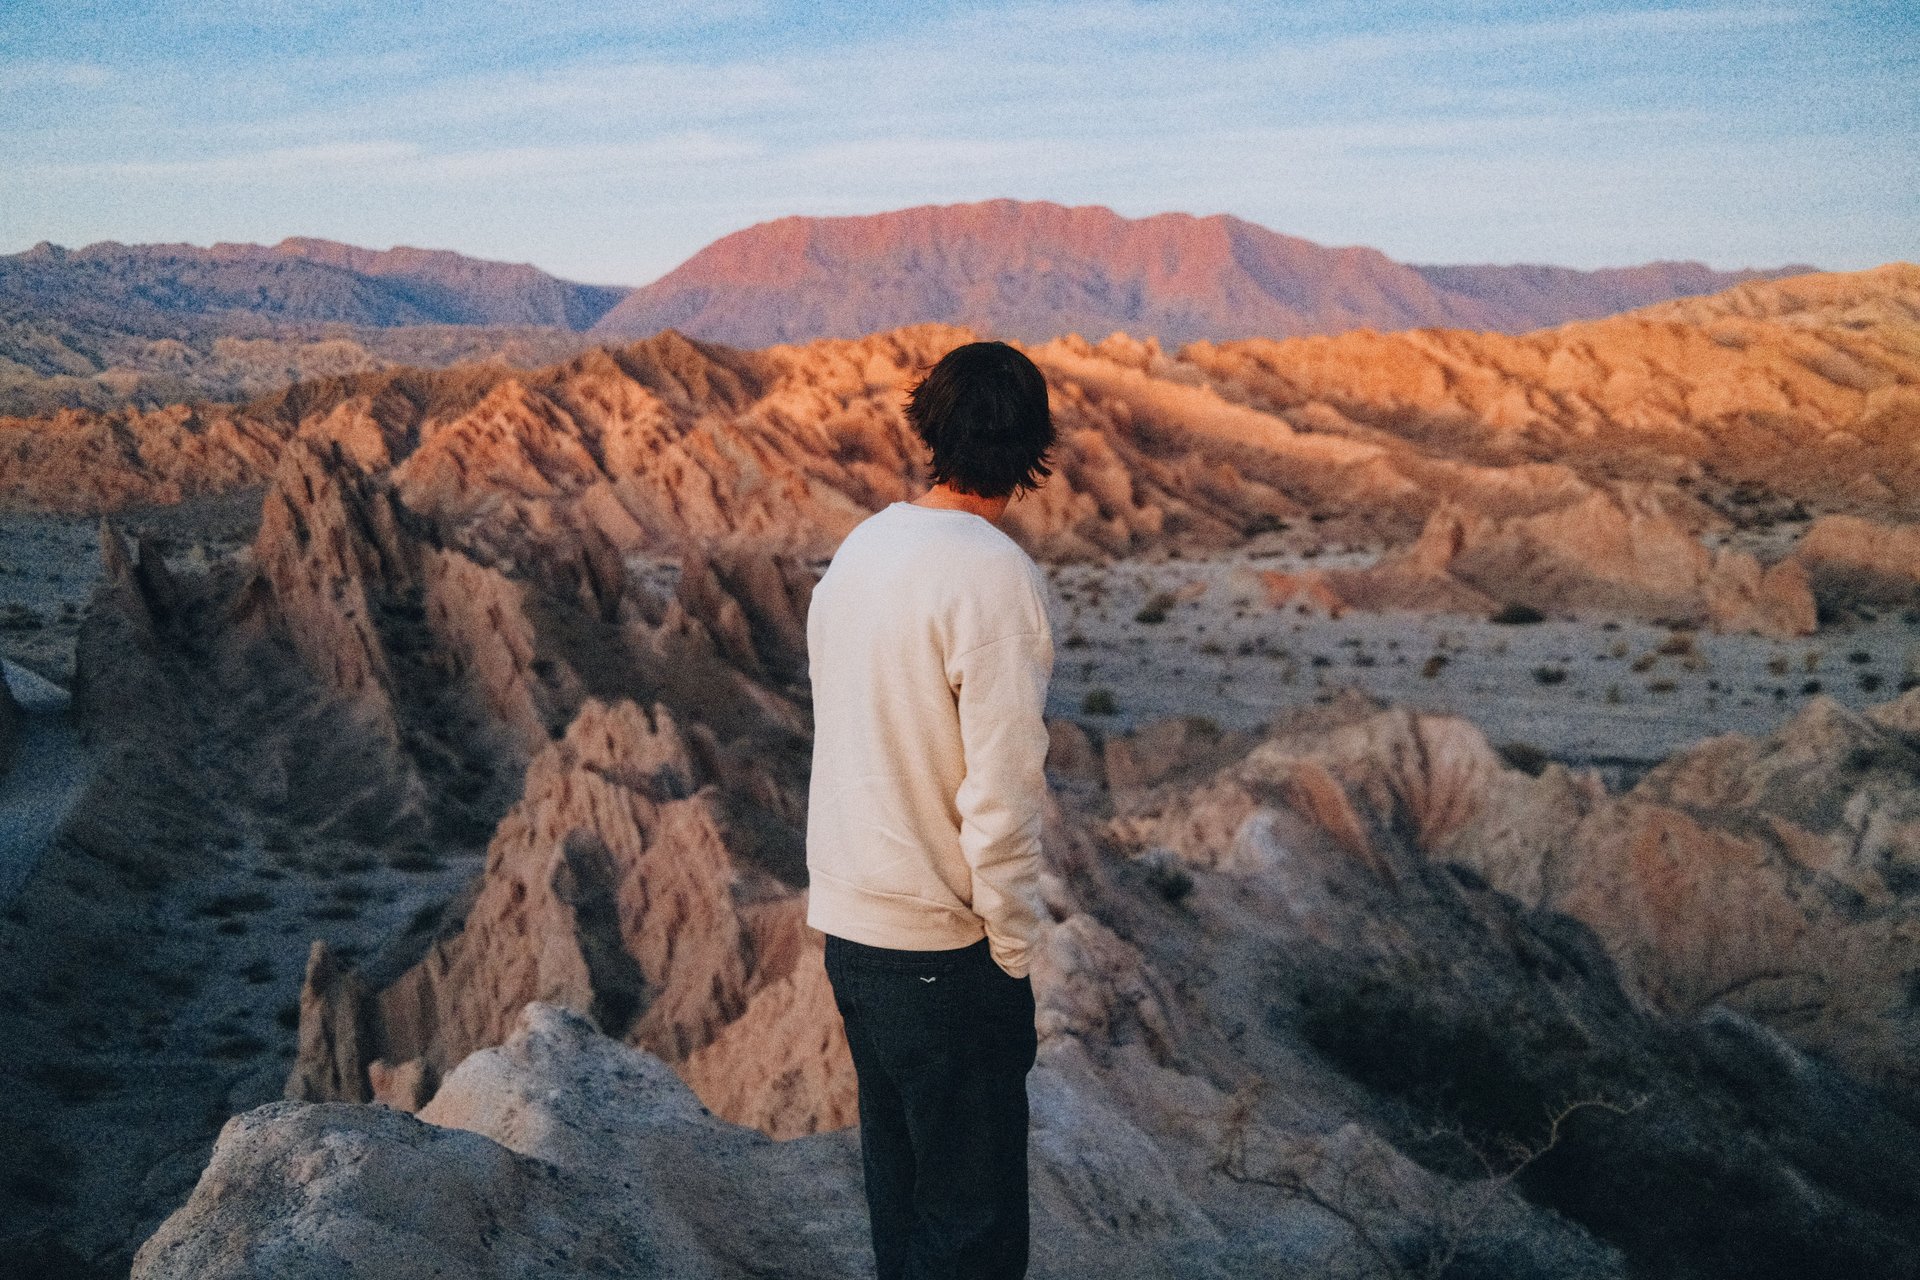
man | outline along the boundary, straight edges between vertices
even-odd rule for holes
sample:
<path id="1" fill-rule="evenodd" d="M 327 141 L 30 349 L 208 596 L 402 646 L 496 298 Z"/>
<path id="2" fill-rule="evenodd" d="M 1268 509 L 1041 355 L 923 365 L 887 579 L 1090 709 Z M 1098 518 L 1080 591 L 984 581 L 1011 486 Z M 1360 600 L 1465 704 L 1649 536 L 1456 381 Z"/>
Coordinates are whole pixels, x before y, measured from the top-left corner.
<path id="1" fill-rule="evenodd" d="M 856 1067 L 866 1196 L 879 1280 L 1024 1277 L 1029 1251 L 1026 1076 L 1036 1058 L 1035 1006 L 1028 966 L 1038 927 L 1037 883 L 1048 736 L 1042 715 L 1054 657 L 1047 582 L 1035 564 L 997 525 L 1013 495 L 1052 474 L 1043 460 L 1054 439 L 1043 376 L 1027 357 L 1002 343 L 970 343 L 946 355 L 911 394 L 906 414 L 932 455 L 932 488 L 912 502 L 897 501 L 863 521 L 846 536 L 813 594 L 807 622 L 815 727 L 807 836 L 808 924 L 827 935 L 825 962 Z"/>

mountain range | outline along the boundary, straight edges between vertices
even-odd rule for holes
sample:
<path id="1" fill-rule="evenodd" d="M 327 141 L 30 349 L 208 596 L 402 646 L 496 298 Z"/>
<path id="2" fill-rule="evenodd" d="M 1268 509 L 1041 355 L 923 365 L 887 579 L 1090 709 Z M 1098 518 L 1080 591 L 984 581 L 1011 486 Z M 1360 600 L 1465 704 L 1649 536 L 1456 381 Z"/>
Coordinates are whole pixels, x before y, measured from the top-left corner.
<path id="1" fill-rule="evenodd" d="M 1689 261 L 1594 271 L 1535 266 L 1409 266 L 1365 247 L 1327 247 L 1229 216 L 1169 213 L 1131 220 L 1102 207 L 996 200 L 975 204 L 927 206 L 873 216 L 779 219 L 721 238 L 660 280 L 630 293 L 595 326 L 596 334 L 635 339 L 670 327 L 694 337 L 746 346 L 860 335 L 933 320 L 1029 342 L 1075 332 L 1095 338 L 1118 330 L 1168 343 L 1433 327 L 1520 332 L 1812 270 L 1808 266 L 1723 272 Z"/>
<path id="2" fill-rule="evenodd" d="M 1170 213 L 1132 220 L 1105 208 L 997 200 L 850 217 L 777 219 L 721 238 L 654 283 L 635 289 L 572 283 L 532 267 L 406 247 L 380 251 L 304 237 L 273 244 L 40 246 L 0 259 L 0 414 L 253 397 L 300 378 L 412 364 L 435 367 L 480 360 L 531 368 L 592 345 L 643 338 L 670 328 L 696 338 L 750 347 L 862 335 L 929 321 L 956 324 L 986 335 L 1036 342 L 1073 331 L 1096 338 L 1117 330 L 1167 343 L 1435 327 L 1517 333 L 1812 270 L 1805 266 L 1725 272 L 1684 261 L 1591 271 L 1542 266 L 1411 266 L 1366 247 L 1327 247 L 1231 217 Z"/>
<path id="3" fill-rule="evenodd" d="M 550 326 L 583 331 L 605 314 L 628 291 L 562 281 L 530 265 L 492 262 L 451 252 L 401 247 L 381 252 L 314 238 L 289 238 L 273 246 L 221 243 L 205 248 L 184 244 L 129 245 L 106 241 L 73 251 L 44 242 L 23 253 L 0 258 L 0 313 L 12 318 L 30 313 L 116 320 L 123 327 L 143 328 L 169 317 L 245 314 L 268 319 L 384 328 L 430 324 Z"/>

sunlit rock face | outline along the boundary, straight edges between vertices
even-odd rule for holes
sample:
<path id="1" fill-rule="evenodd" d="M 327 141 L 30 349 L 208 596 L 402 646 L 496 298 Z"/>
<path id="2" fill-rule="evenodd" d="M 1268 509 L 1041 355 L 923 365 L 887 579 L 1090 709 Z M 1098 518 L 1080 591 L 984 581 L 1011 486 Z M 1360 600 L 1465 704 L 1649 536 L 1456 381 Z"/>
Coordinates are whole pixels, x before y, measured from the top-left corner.
<path id="1" fill-rule="evenodd" d="M 1498 519 L 1448 506 L 1436 511 L 1409 550 L 1372 568 L 1314 575 L 1310 590 L 1334 607 L 1492 612 L 1503 606 L 1522 605 L 1550 616 L 1631 617 L 1782 636 L 1811 634 L 1817 627 L 1816 601 L 1805 569 L 1793 559 L 1762 569 L 1754 555 L 1738 551 L 1708 551 L 1647 487 L 1633 483 L 1612 494 L 1595 491 L 1576 502 L 1538 514 Z"/>
<path id="2" fill-rule="evenodd" d="M 1896 539 L 1870 555 L 1871 534 L 1839 517 L 1904 525 L 1920 485 L 1908 442 L 1920 412 L 1920 375 L 1910 338 L 1920 306 L 1920 274 L 1901 266 L 1747 286 L 1733 295 L 1517 336 L 1455 330 L 1194 344 L 1170 354 L 1153 340 L 1049 341 L 1032 350 L 1049 379 L 1060 440 L 1053 479 L 1010 509 L 1005 526 L 1035 554 L 1051 561 L 1230 546 L 1258 530 L 1313 515 L 1392 552 L 1372 574 L 1329 585 L 1363 607 L 1469 608 L 1516 590 L 1576 611 L 1624 604 L 1646 615 L 1665 608 L 1731 629 L 1804 630 L 1806 594 L 1781 545 L 1709 548 L 1700 541 L 1739 533 L 1785 540 L 1810 513 L 1825 516 L 1799 565 L 1817 593 L 1911 594 Z M 663 334 L 526 375 L 498 368 L 384 374 L 314 383 L 253 405 L 4 424 L 5 489 L 14 504 L 92 510 L 265 481 L 291 439 L 333 444 L 362 471 L 389 476 L 400 502 L 482 563 L 524 562 L 532 549 L 569 531 L 615 548 L 690 549 L 733 538 L 817 559 L 868 511 L 911 495 L 923 452 L 899 413 L 905 388 L 968 330 L 924 325 L 857 339 L 745 352 Z"/>
<path id="3" fill-rule="evenodd" d="M 533 760 L 522 801 L 502 821 L 464 918 L 392 984 L 353 1007 L 367 1028 L 358 1061 L 345 1070 L 317 1071 L 303 1049 L 288 1095 L 312 1100 L 382 1093 L 377 1081 L 398 1081 L 381 1100 L 413 1110 L 434 1083 L 475 1050 L 499 1044 L 528 1001 L 551 1002 L 592 1018 L 598 1027 L 685 1069 L 688 1080 L 720 1114 L 781 1137 L 840 1127 L 854 1118 L 851 1062 L 824 977 L 819 936 L 804 929 L 804 901 L 791 887 L 733 852 L 735 811 L 697 760 L 712 749 L 691 743 L 664 706 L 587 703 L 564 736 Z M 771 775 L 730 777 L 743 790 L 778 787 Z"/>

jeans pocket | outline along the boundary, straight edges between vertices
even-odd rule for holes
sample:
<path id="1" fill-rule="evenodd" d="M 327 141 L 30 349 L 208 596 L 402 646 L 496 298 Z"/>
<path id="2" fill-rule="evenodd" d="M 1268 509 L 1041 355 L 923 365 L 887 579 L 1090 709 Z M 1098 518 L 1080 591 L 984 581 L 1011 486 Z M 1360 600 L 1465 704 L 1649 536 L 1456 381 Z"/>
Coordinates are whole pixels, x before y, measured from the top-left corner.
<path id="1" fill-rule="evenodd" d="M 872 1041 L 883 1066 L 891 1075 L 908 1076 L 935 1074 L 951 1068 L 955 1055 L 958 1000 L 957 975 L 949 968 L 873 967 L 863 969 L 860 981 L 863 1009 Z"/>

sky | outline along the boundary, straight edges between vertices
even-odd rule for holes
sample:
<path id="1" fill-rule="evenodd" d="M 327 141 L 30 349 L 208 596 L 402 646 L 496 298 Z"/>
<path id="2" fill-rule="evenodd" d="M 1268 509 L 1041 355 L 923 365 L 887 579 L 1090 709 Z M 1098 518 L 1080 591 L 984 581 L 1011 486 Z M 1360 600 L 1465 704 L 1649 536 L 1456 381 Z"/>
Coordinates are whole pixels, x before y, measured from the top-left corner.
<path id="1" fill-rule="evenodd" d="M 381 249 L 402 243 L 532 264 L 589 283 L 646 284 L 721 235 L 782 215 L 842 215 L 1006 197 L 1106 206 L 1126 215 L 1227 213 L 1324 244 L 1366 244 L 1411 263 L 1530 262 L 1592 267 L 1692 258 L 1722 268 L 1803 263 L 1839 270 L 1920 258 L 1920 4 L 1483 4 L 1123 2 L 851 5 L 704 0 L 597 6 L 537 0 L 53 0 L 5 0 L 0 22 L 0 253 L 38 243 L 272 241 L 310 234 Z"/>

